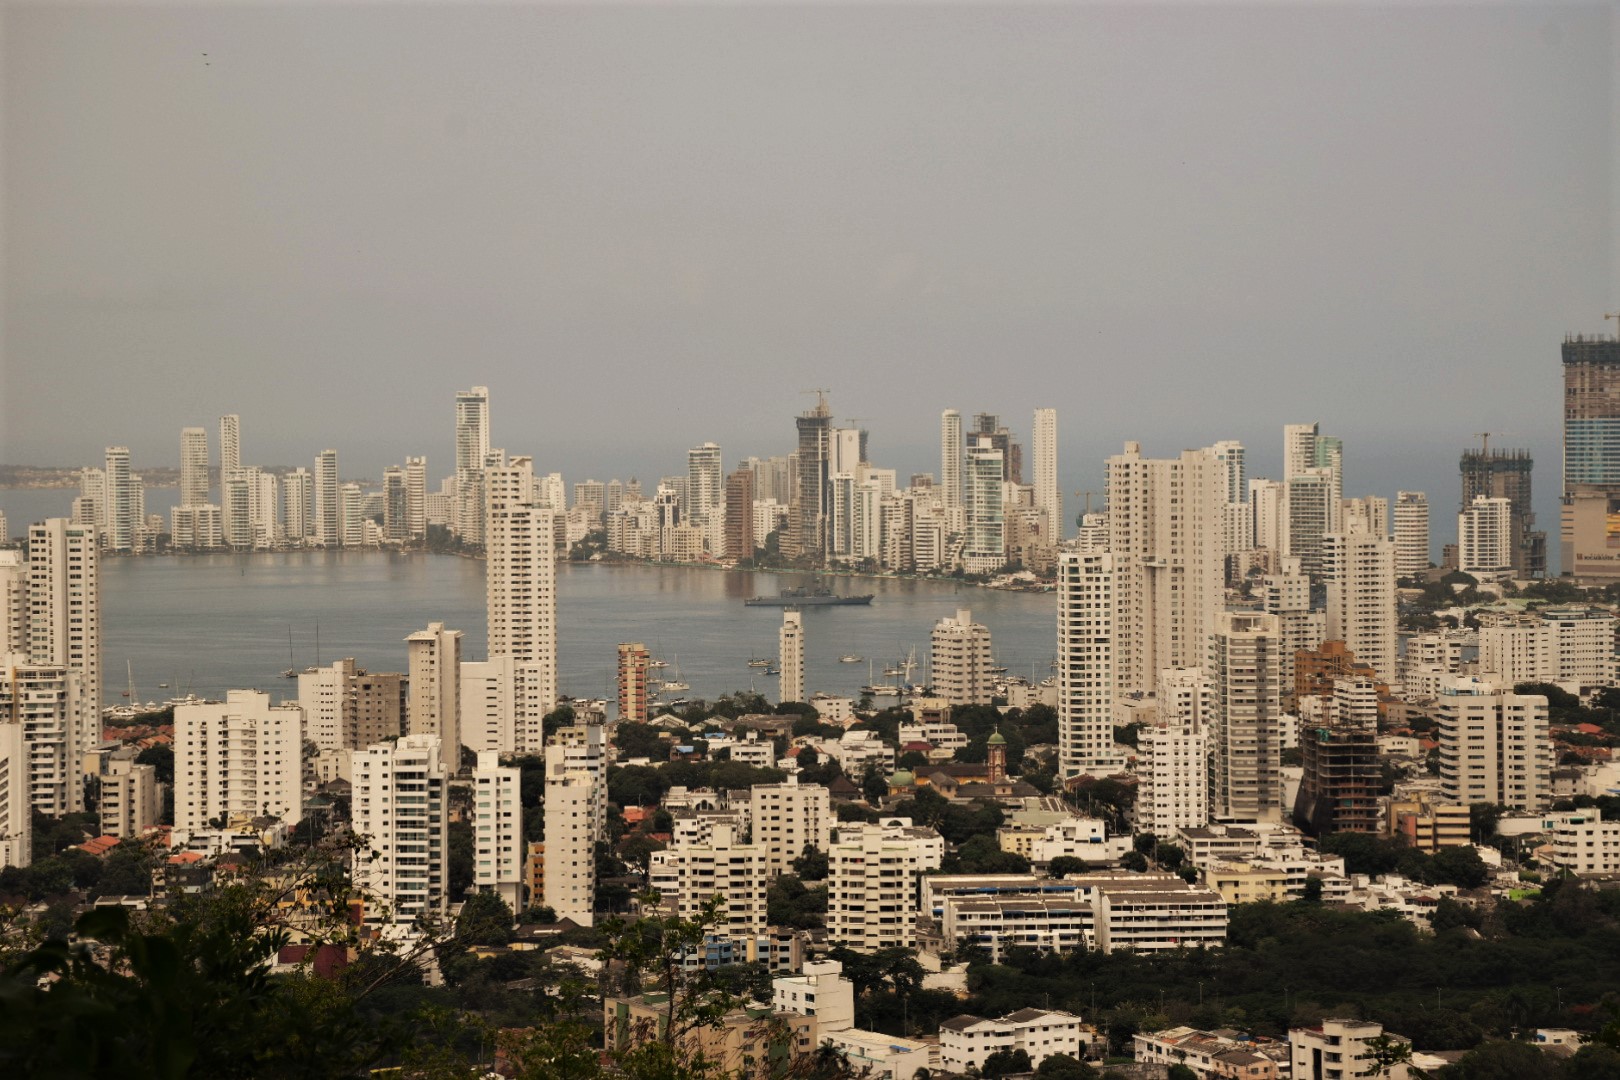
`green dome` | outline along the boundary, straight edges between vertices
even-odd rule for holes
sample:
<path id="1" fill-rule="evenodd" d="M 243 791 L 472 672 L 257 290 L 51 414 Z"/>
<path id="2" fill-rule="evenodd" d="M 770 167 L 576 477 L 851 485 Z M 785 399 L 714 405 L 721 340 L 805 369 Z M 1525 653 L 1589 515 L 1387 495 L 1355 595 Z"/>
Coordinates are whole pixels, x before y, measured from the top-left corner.
<path id="1" fill-rule="evenodd" d="M 993 733 L 987 741 L 987 745 L 1006 745 L 1007 739 L 1000 733 L 998 728 Z"/>
<path id="2" fill-rule="evenodd" d="M 894 788 L 915 786 L 915 777 L 911 770 L 903 769 L 899 769 L 890 777 L 890 786 Z"/>

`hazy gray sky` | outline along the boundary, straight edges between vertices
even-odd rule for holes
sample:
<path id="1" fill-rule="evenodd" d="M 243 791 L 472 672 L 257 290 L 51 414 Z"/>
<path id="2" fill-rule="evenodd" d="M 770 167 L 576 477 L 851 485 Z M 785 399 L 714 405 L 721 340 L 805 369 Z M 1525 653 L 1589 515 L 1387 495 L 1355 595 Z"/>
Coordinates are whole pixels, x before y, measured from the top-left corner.
<path id="1" fill-rule="evenodd" d="M 905 471 L 936 469 L 938 411 L 999 411 L 1026 436 L 1032 407 L 1060 408 L 1066 486 L 1097 487 L 1101 456 L 1136 437 L 1155 455 L 1229 436 L 1245 440 L 1262 473 L 1280 460 L 1280 424 L 1315 419 L 1347 441 L 1347 493 L 1429 489 L 1441 533 L 1456 502 L 1456 454 L 1481 429 L 1535 449 L 1542 522 L 1556 536 L 1560 339 L 1616 310 L 1615 31 L 1611 6 L 595 7 L 529 6 L 68 7 L 9 4 L 3 9 L 5 294 L 0 387 L 0 462 L 89 463 L 111 442 L 131 445 L 136 465 L 176 463 L 179 427 L 242 412 L 246 460 L 296 464 L 333 445 L 351 476 L 424 451 L 436 476 L 450 467 L 451 393 L 475 382 L 492 387 L 495 442 L 571 479 L 678 471 L 687 446 L 713 438 L 734 458 L 789 450 L 801 389 L 830 386 L 835 415 L 867 417 L 876 457 Z"/>

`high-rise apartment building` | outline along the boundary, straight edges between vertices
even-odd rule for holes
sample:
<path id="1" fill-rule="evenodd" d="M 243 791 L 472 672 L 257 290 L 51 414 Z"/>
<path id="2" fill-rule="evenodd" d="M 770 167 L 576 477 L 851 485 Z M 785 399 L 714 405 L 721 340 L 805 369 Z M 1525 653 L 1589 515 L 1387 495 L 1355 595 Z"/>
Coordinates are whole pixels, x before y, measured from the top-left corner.
<path id="1" fill-rule="evenodd" d="M 210 476 L 209 452 L 206 429 L 199 427 L 185 427 L 181 433 L 180 501 L 181 506 L 194 506 L 208 504 L 211 487 Z"/>
<path id="2" fill-rule="evenodd" d="M 990 631 L 986 626 L 973 622 L 970 609 L 959 609 L 954 617 L 948 616 L 936 623 L 931 636 L 931 673 L 934 695 L 944 699 L 952 705 L 989 704 L 994 694 Z"/>
<path id="3" fill-rule="evenodd" d="M 312 512 L 312 502 L 314 487 L 312 474 L 306 468 L 298 467 L 283 478 L 284 509 L 283 518 L 286 535 L 290 541 L 300 541 L 313 535 L 315 530 L 315 519 Z"/>
<path id="4" fill-rule="evenodd" d="M 1343 448 L 1341 439 L 1320 435 L 1317 423 L 1286 425 L 1284 429 L 1285 482 L 1317 470 L 1325 470 L 1327 489 L 1328 519 L 1323 532 L 1337 532 L 1342 528 L 1339 513 L 1343 495 Z"/>
<path id="5" fill-rule="evenodd" d="M 23 786 L 29 806 L 41 813 L 56 817 L 84 809 L 84 777 L 80 765 L 84 754 L 99 742 L 99 703 L 86 699 L 79 671 L 61 664 L 33 664 L 26 655 L 0 654 L 0 728 L 14 726 L 24 745 L 19 756 L 8 759 L 19 772 L 15 782 Z M 95 727 L 87 722 L 86 717 L 95 717 Z"/>
<path id="6" fill-rule="evenodd" d="M 784 610 L 782 626 L 779 631 L 779 655 L 780 687 L 779 700 L 783 702 L 803 701 L 805 697 L 805 646 L 802 614 L 797 608 Z"/>
<path id="7" fill-rule="evenodd" d="M 1053 408 L 1039 408 L 1034 411 L 1032 431 L 1033 480 L 1035 505 L 1045 516 L 1047 539 L 1053 543 L 1061 541 L 1065 532 L 1062 494 L 1058 480 L 1057 457 L 1057 410 Z"/>
<path id="8" fill-rule="evenodd" d="M 1136 802 L 1136 830 L 1162 836 L 1173 835 L 1178 829 L 1202 827 L 1209 822 L 1209 751 L 1208 730 L 1213 704 L 1213 689 L 1207 672 L 1201 668 L 1166 669 L 1159 674 L 1155 724 L 1138 732 L 1138 794 Z"/>
<path id="9" fill-rule="evenodd" d="M 724 513 L 725 527 L 725 552 L 728 557 L 739 561 L 751 559 L 764 537 L 756 537 L 754 526 L 755 472 L 746 468 L 739 468 L 727 476 Z"/>
<path id="10" fill-rule="evenodd" d="M 1294 822 L 1302 829 L 1316 837 L 1336 832 L 1379 833 L 1383 827 L 1380 806 L 1381 769 L 1377 735 L 1378 692 L 1373 678 L 1363 674 L 1335 680 L 1333 697 L 1327 700 L 1317 723 L 1301 723 L 1300 739 L 1303 773 L 1293 811 Z"/>
<path id="11" fill-rule="evenodd" d="M 29 612 L 27 596 L 28 569 L 21 550 L 0 548 L 0 655 L 15 653 L 27 654 L 29 647 Z"/>
<path id="12" fill-rule="evenodd" d="M 536 505 L 532 461 L 526 456 L 505 457 L 499 450 L 492 454 L 487 472 L 486 581 L 487 642 L 490 657 L 512 657 L 519 749 L 534 753 L 544 744 L 540 720 L 557 705 L 557 614 L 555 552 L 555 511 Z"/>
<path id="13" fill-rule="evenodd" d="M 558 917 L 585 926 L 593 925 L 595 878 L 595 845 L 597 837 L 593 827 L 596 809 L 600 802 L 602 781 L 590 772 L 578 769 L 553 772 L 548 757 L 544 802 L 545 864 L 543 903 L 554 910 Z"/>
<path id="14" fill-rule="evenodd" d="M 303 710 L 295 704 L 271 705 L 269 694 L 251 690 L 230 690 L 224 702 L 205 702 L 177 705 L 174 715 L 175 788 L 174 809 L 176 832 L 191 836 L 217 828 L 221 819 L 227 826 L 249 822 L 258 817 L 275 817 L 291 827 L 303 817 Z"/>
<path id="15" fill-rule="evenodd" d="M 1282 677 L 1285 688 L 1292 687 L 1295 653 L 1316 648 L 1326 638 L 1326 614 L 1311 608 L 1311 581 L 1300 571 L 1300 559 L 1285 556 L 1280 561 L 1280 572 L 1261 576 L 1255 590 L 1262 611 L 1278 616 L 1282 640 Z M 1285 696 L 1293 696 L 1285 689 Z"/>
<path id="16" fill-rule="evenodd" d="M 342 523 L 339 488 L 337 453 L 335 449 L 325 449 L 315 459 L 313 490 L 314 518 L 312 534 L 318 544 L 324 547 L 336 547 L 342 544 Z"/>
<path id="17" fill-rule="evenodd" d="M 406 513 L 405 512 L 407 538 L 413 542 L 419 541 L 426 536 L 426 506 L 427 484 L 426 474 L 427 460 L 425 456 L 409 457 L 405 461 Z"/>
<path id="18" fill-rule="evenodd" d="M 720 446 L 711 441 L 688 450 L 688 472 L 684 511 L 686 522 L 704 530 L 707 550 L 719 554 L 731 554 L 724 550 L 724 515 L 725 497 L 724 476 Z"/>
<path id="19" fill-rule="evenodd" d="M 1546 533 L 1536 530 L 1532 491 L 1533 461 L 1530 452 L 1524 449 L 1480 450 L 1463 452 L 1460 461 L 1461 487 L 1461 512 L 1465 513 L 1481 497 L 1507 499 L 1510 505 L 1508 542 L 1511 556 L 1511 572 L 1518 577 L 1544 577 L 1546 573 Z"/>
<path id="20" fill-rule="evenodd" d="M 962 559 L 964 569 L 970 573 L 993 573 L 1005 565 L 1005 512 L 1002 494 L 1004 469 L 1003 451 L 995 447 L 987 435 L 974 435 L 967 448 L 962 475 L 963 499 L 966 521 Z"/>
<path id="21" fill-rule="evenodd" d="M 618 717 L 621 722 L 646 723 L 648 706 L 648 691 L 647 678 L 650 655 L 644 643 L 619 643 L 618 650 Z"/>
<path id="22" fill-rule="evenodd" d="M 1287 517 L 1286 486 L 1285 482 L 1254 478 L 1249 484 L 1249 504 L 1252 523 L 1250 530 L 1253 546 L 1280 555 L 1287 553 Z"/>
<path id="23" fill-rule="evenodd" d="M 0 866 L 28 867 L 32 860 L 32 807 L 30 803 L 28 745 L 24 736 L 24 727 L 20 722 L 0 720 Z"/>
<path id="24" fill-rule="evenodd" d="M 399 466 L 389 466 L 384 470 L 383 485 L 383 537 L 393 543 L 404 543 L 409 537 L 409 516 L 408 497 L 405 470 Z"/>
<path id="25" fill-rule="evenodd" d="M 1395 577 L 1395 546 L 1392 540 L 1370 534 L 1350 533 L 1327 535 L 1324 544 L 1324 575 L 1326 579 L 1327 638 L 1342 640 L 1359 660 L 1371 666 L 1380 681 L 1389 682 L 1397 677 L 1397 619 Z"/>
<path id="26" fill-rule="evenodd" d="M 877 829 L 861 830 L 854 839 L 830 845 L 829 854 L 827 940 L 863 953 L 886 948 L 915 948 L 916 942 L 918 883 L 922 871 L 919 845 L 907 838 L 887 838 Z"/>
<path id="27" fill-rule="evenodd" d="M 1004 472 L 1002 479 L 1009 483 L 1022 485 L 1022 447 L 1014 438 L 1010 430 L 1001 423 L 998 414 L 976 413 L 973 418 L 969 439 L 970 444 L 976 438 L 987 439 L 993 448 L 1001 452 Z"/>
<path id="28" fill-rule="evenodd" d="M 1620 336 L 1574 335 L 1566 337 L 1561 348 L 1564 387 L 1563 482 L 1560 531 L 1562 572 L 1581 578 L 1606 579 L 1620 578 L 1620 538 L 1608 526 L 1620 513 Z"/>
<path id="29" fill-rule="evenodd" d="M 66 668 L 78 678 L 74 739 L 75 752 L 99 742 L 102 692 L 100 587 L 98 542 L 95 528 L 75 525 L 60 517 L 33 524 L 29 531 L 28 556 L 28 651 L 30 664 Z"/>
<path id="30" fill-rule="evenodd" d="M 444 916 L 448 895 L 448 775 L 437 738 L 430 735 L 412 735 L 355 752 L 352 765 L 353 830 L 365 839 L 375 857 L 355 860 L 352 880 L 366 898 L 365 921 L 373 925 L 388 923 L 410 926 L 420 918 L 431 919 Z"/>
<path id="31" fill-rule="evenodd" d="M 1284 813 L 1282 775 L 1281 632 L 1278 617 L 1264 613 L 1222 612 L 1212 638 L 1207 663 L 1212 686 L 1210 737 L 1210 815 L 1217 820 L 1231 822 L 1279 821 Z"/>
<path id="32" fill-rule="evenodd" d="M 808 846 L 824 852 L 829 847 L 833 818 L 829 790 L 820 784 L 801 784 L 791 777 L 787 782 L 776 784 L 757 784 L 751 788 L 749 814 L 754 841 L 764 849 L 767 874 L 772 877 L 792 871 L 792 863 L 803 855 Z"/>
<path id="33" fill-rule="evenodd" d="M 940 483 L 941 497 L 946 507 L 955 507 L 964 505 L 963 469 L 964 463 L 964 446 L 962 418 L 956 409 L 945 409 L 941 417 L 941 460 Z"/>
<path id="34" fill-rule="evenodd" d="M 242 463 L 240 445 L 240 416 L 236 414 L 228 414 L 220 417 L 221 477 L 241 468 Z"/>
<path id="35" fill-rule="evenodd" d="M 1224 561 L 1221 549 L 1225 474 L 1208 450 L 1187 450 L 1175 459 L 1143 459 L 1138 442 L 1127 442 L 1123 453 L 1108 458 L 1106 478 L 1110 552 L 1114 563 L 1114 657 L 1115 693 L 1152 693 L 1160 669 L 1199 666 L 1205 661 L 1209 638 L 1223 604 Z"/>
<path id="36" fill-rule="evenodd" d="M 116 446 L 106 448 L 104 477 L 105 515 L 106 530 L 103 539 L 106 549 L 115 552 L 128 552 L 132 550 L 134 529 L 139 520 L 137 513 L 130 466 L 130 453 L 127 447 Z"/>
<path id="37" fill-rule="evenodd" d="M 459 630 L 446 630 L 442 622 L 430 622 L 427 627 L 407 637 L 409 693 L 406 723 L 409 736 L 432 736 L 441 751 L 446 772 L 452 776 L 460 770 L 462 745 L 460 727 L 460 685 L 462 634 Z"/>
<path id="38" fill-rule="evenodd" d="M 716 823 L 707 841 L 681 843 L 652 854 L 648 881 L 674 916 L 687 919 L 700 917 L 706 904 L 716 897 L 721 901 L 718 918 L 711 932 L 718 939 L 738 946 L 751 945 L 768 929 L 766 895 L 769 881 L 763 849 L 759 843 L 746 843 L 734 823 Z"/>
<path id="39" fill-rule="evenodd" d="M 1399 491 L 1393 509 L 1396 552 L 1396 573 L 1399 578 L 1413 578 L 1424 573 L 1430 566 L 1430 528 L 1428 504 L 1424 492 Z"/>
<path id="40" fill-rule="evenodd" d="M 477 752 L 488 751 L 516 753 L 518 744 L 515 698 L 516 684 L 513 658 L 500 655 L 484 661 L 463 661 L 460 666 L 461 738 L 464 746 Z"/>
<path id="41" fill-rule="evenodd" d="M 490 448 L 490 405 L 488 387 L 475 386 L 455 394 L 456 496 L 455 528 L 463 543 L 477 545 L 484 543 L 485 511 L 483 503 L 485 492 L 483 471 Z"/>
<path id="42" fill-rule="evenodd" d="M 498 752 L 487 750 L 478 753 L 473 779 L 474 885 L 479 892 L 492 892 L 500 896 L 515 915 L 525 910 L 523 878 L 525 848 L 521 799 L 521 770 L 515 767 L 500 767 Z"/>
<path id="43" fill-rule="evenodd" d="M 358 483 L 341 484 L 338 495 L 341 546 L 359 548 L 367 544 L 367 528 L 371 523 L 366 511 L 365 495 Z"/>
<path id="44" fill-rule="evenodd" d="M 1475 497 L 1458 516 L 1458 570 L 1481 580 L 1498 580 L 1514 574 L 1513 511 L 1511 500 L 1505 498 L 1495 498 L 1482 495 Z"/>
<path id="45" fill-rule="evenodd" d="M 1617 620 L 1613 614 L 1597 608 L 1571 607 L 1567 608 L 1545 608 L 1535 614 L 1481 626 L 1478 631 L 1478 670 L 1510 686 L 1531 682 L 1555 683 L 1577 694 L 1586 688 L 1613 685 L 1616 679 L 1615 641 Z"/>
<path id="46" fill-rule="evenodd" d="M 1068 777 L 1111 762 L 1113 740 L 1113 707 L 1116 683 L 1114 666 L 1116 609 L 1114 557 L 1105 551 L 1060 551 L 1057 570 L 1058 586 L 1057 649 L 1060 774 Z"/>
<path id="47" fill-rule="evenodd" d="M 1550 798 L 1550 776 L 1553 754 L 1548 735 L 1548 705 L 1545 696 L 1517 694 L 1508 686 L 1488 678 L 1465 676 L 1443 682 L 1438 700 L 1439 755 L 1442 791 L 1447 801 L 1468 806 L 1485 803 L 1535 811 L 1545 808 Z"/>

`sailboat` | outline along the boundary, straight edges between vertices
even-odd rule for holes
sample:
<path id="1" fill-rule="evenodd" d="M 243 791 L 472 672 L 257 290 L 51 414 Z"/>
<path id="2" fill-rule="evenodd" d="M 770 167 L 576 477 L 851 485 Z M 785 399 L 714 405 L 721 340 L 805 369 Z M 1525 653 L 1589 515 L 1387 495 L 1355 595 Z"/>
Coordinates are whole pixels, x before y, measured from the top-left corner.
<path id="1" fill-rule="evenodd" d="M 289 668 L 284 670 L 280 675 L 284 678 L 294 678 L 297 674 L 293 651 L 293 634 L 292 627 L 289 625 L 288 639 L 289 637 Z"/>
<path id="2" fill-rule="evenodd" d="M 678 660 L 678 654 L 674 658 L 674 667 L 675 679 L 663 683 L 663 690 L 671 692 L 682 692 L 690 690 L 690 686 L 682 680 L 681 682 Z"/>

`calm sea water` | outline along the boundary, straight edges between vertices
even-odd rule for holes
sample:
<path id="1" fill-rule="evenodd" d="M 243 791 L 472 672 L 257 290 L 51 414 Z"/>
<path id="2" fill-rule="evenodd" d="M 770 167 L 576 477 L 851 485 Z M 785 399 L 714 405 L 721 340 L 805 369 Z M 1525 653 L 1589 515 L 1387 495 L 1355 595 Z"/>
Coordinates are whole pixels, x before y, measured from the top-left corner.
<path id="1" fill-rule="evenodd" d="M 485 656 L 483 562 L 452 557 L 361 552 L 296 552 L 106 560 L 103 564 L 105 698 L 116 704 L 132 670 L 139 700 L 159 699 L 188 691 L 215 697 L 232 687 L 256 687 L 278 695 L 295 693 L 294 682 L 277 677 L 282 669 L 351 656 L 374 672 L 405 669 L 405 636 L 434 620 L 463 631 L 464 658 Z M 642 640 L 692 687 L 689 695 L 709 698 L 751 686 L 775 700 L 777 681 L 746 665 L 752 657 L 775 657 L 781 609 L 744 607 L 744 597 L 774 592 L 803 580 L 798 576 L 647 565 L 558 565 L 560 689 L 575 697 L 614 696 L 617 643 Z M 876 593 L 872 606 L 806 608 L 807 689 L 854 694 L 868 679 L 868 657 L 881 669 L 917 648 L 918 680 L 933 623 L 963 606 L 991 629 L 995 656 L 1015 673 L 1046 677 L 1055 649 L 1055 602 L 1052 596 L 996 592 L 945 583 L 835 577 L 836 592 Z M 861 656 L 860 663 L 840 663 L 844 654 Z"/>
<path id="2" fill-rule="evenodd" d="M 213 697 L 235 687 L 257 687 L 277 695 L 294 693 L 295 682 L 277 677 L 280 670 L 351 656 L 374 672 L 405 669 L 405 636 L 435 620 L 462 631 L 465 658 L 485 656 L 484 563 L 461 558 L 372 552 L 291 552 L 105 560 L 103 564 L 104 698 L 118 703 L 132 669 L 139 700 L 158 700 L 188 691 Z M 642 640 L 692 687 L 689 695 L 711 698 L 750 686 L 774 699 L 778 681 L 746 666 L 751 657 L 775 657 L 781 609 L 744 607 L 743 598 L 800 584 L 802 576 L 632 564 L 558 566 L 561 690 L 575 697 L 615 696 L 617 643 Z M 1055 651 L 1055 601 L 1052 596 L 998 592 L 940 582 L 837 577 L 832 584 L 838 593 L 876 593 L 872 606 L 806 608 L 807 690 L 854 694 L 869 680 L 867 659 L 880 671 L 916 648 L 919 680 L 933 624 L 964 606 L 991 629 L 995 656 L 1014 673 L 1045 678 Z M 68 514 L 74 491 L 0 491 L 0 507 L 16 536 L 33 520 Z M 148 493 L 149 511 L 166 513 L 176 490 L 158 488 Z M 859 663 L 839 663 L 845 653 L 862 657 Z"/>

